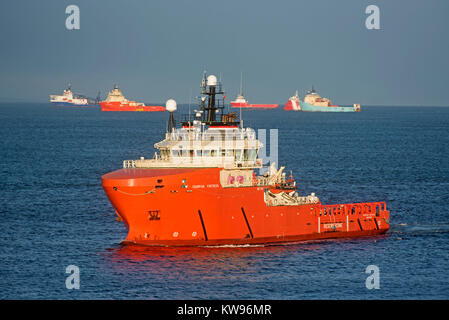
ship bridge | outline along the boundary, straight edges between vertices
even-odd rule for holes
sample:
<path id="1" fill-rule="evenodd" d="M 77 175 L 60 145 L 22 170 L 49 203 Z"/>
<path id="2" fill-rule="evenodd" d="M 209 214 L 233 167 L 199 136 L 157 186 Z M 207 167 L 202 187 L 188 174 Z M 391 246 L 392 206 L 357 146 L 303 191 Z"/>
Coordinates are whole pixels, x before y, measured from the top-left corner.
<path id="1" fill-rule="evenodd" d="M 124 167 L 193 167 L 262 168 L 262 159 L 257 159 L 258 151 L 264 146 L 256 137 L 255 131 L 250 128 L 218 128 L 210 127 L 204 130 L 202 125 L 197 125 L 190 128 L 177 129 L 167 134 L 165 139 L 155 144 L 154 147 L 160 151 L 154 155 L 154 159 L 125 160 Z"/>
<path id="2" fill-rule="evenodd" d="M 320 96 L 315 90 L 313 86 L 312 85 L 312 89 L 308 91 L 304 99 L 304 102 L 315 106 L 331 106 L 331 101 L 328 99 Z"/>

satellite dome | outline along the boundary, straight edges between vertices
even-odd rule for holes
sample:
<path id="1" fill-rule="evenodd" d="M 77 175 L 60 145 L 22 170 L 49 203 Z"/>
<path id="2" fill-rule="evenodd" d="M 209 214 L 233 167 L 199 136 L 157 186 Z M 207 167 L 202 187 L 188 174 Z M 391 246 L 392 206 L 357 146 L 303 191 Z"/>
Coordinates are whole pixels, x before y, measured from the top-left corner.
<path id="1" fill-rule="evenodd" d="M 170 112 L 173 112 L 177 110 L 177 104 L 175 100 L 174 99 L 170 99 L 166 101 L 166 110 Z"/>
<path id="2" fill-rule="evenodd" d="M 212 75 L 209 75 L 207 78 L 207 85 L 210 86 L 216 86 L 217 84 L 217 80 L 216 76 Z"/>

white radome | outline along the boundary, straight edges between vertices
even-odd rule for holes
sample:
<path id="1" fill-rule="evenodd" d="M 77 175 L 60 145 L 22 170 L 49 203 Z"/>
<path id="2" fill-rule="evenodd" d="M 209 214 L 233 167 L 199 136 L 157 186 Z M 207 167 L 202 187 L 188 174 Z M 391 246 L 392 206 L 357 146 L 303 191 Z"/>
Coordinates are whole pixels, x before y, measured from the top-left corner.
<path id="1" fill-rule="evenodd" d="M 177 110 L 177 104 L 175 100 L 174 99 L 170 99 L 166 101 L 166 110 L 170 112 L 173 112 Z"/>
<path id="2" fill-rule="evenodd" d="M 217 80 L 216 76 L 212 75 L 209 75 L 207 78 L 207 85 L 210 86 L 216 86 L 217 84 Z"/>

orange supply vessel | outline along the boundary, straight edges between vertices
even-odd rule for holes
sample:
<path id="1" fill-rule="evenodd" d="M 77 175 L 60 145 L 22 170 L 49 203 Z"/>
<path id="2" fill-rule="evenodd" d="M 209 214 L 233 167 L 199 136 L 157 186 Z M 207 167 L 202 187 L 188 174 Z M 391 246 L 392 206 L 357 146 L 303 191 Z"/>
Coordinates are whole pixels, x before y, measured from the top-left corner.
<path id="1" fill-rule="evenodd" d="M 165 111 L 165 108 L 162 106 L 149 106 L 144 104 L 144 103 L 132 101 L 127 100 L 123 95 L 120 89 L 115 85 L 113 90 L 108 93 L 106 100 L 99 102 L 102 111 L 161 111 Z"/>
<path id="2" fill-rule="evenodd" d="M 231 104 L 232 108 L 238 108 L 257 109 L 271 109 L 278 108 L 278 104 L 253 104 L 248 102 L 243 95 L 238 95 L 234 101 L 231 101 Z"/>
<path id="3" fill-rule="evenodd" d="M 232 108 L 236 108 L 257 109 L 271 109 L 278 108 L 278 104 L 255 104 L 249 103 L 246 99 L 243 94 L 243 75 L 241 74 L 240 92 L 236 99 L 230 102 Z"/>
<path id="4" fill-rule="evenodd" d="M 287 179 L 282 166 L 278 170 L 273 162 L 265 174 L 257 175 L 256 170 L 262 168 L 262 159 L 258 158 L 258 152 L 264 146 L 257 138 L 253 129 L 244 127 L 235 113 L 223 114 L 224 99 L 220 100 L 217 96 L 222 94 L 221 85 L 215 76 L 203 77 L 200 110 L 195 111 L 195 117 L 181 123 L 181 128 L 176 128 L 173 113 L 177 109 L 176 102 L 171 99 L 167 101 L 166 108 L 169 112 L 169 121 L 165 139 L 155 144 L 155 148 L 159 150 L 152 159 L 125 160 L 122 169 L 105 174 L 102 178 L 102 185 L 118 216 L 128 228 L 128 234 L 123 243 L 145 245 L 190 246 L 265 244 L 321 239 L 375 235 L 387 232 L 389 228 L 389 213 L 384 202 L 355 203 L 324 205 L 315 194 L 299 195 L 296 190 L 296 184 L 292 177 Z"/>

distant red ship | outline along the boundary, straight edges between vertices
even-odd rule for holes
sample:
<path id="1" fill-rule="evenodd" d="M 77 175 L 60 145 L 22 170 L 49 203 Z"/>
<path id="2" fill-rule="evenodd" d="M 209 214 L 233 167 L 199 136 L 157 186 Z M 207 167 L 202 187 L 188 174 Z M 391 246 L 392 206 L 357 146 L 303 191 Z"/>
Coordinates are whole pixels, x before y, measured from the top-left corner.
<path id="1" fill-rule="evenodd" d="M 231 106 L 234 108 L 260 108 L 269 109 L 278 108 L 278 104 L 254 104 L 248 103 L 244 96 L 240 94 L 237 97 L 234 101 L 231 101 Z"/>
<path id="2" fill-rule="evenodd" d="M 252 104 L 248 103 L 248 102 L 243 95 L 243 89 L 242 74 L 241 77 L 240 92 L 239 94 L 234 101 L 231 101 L 231 106 L 234 108 L 258 108 L 269 109 L 278 108 L 278 104 Z"/>
<path id="3" fill-rule="evenodd" d="M 149 106 L 139 102 L 130 101 L 125 98 L 120 90 L 116 84 L 113 90 L 109 92 L 109 93 L 105 101 L 99 102 L 102 111 L 150 111 L 154 112 L 161 111 L 165 111 L 165 107 L 161 106 Z"/>

